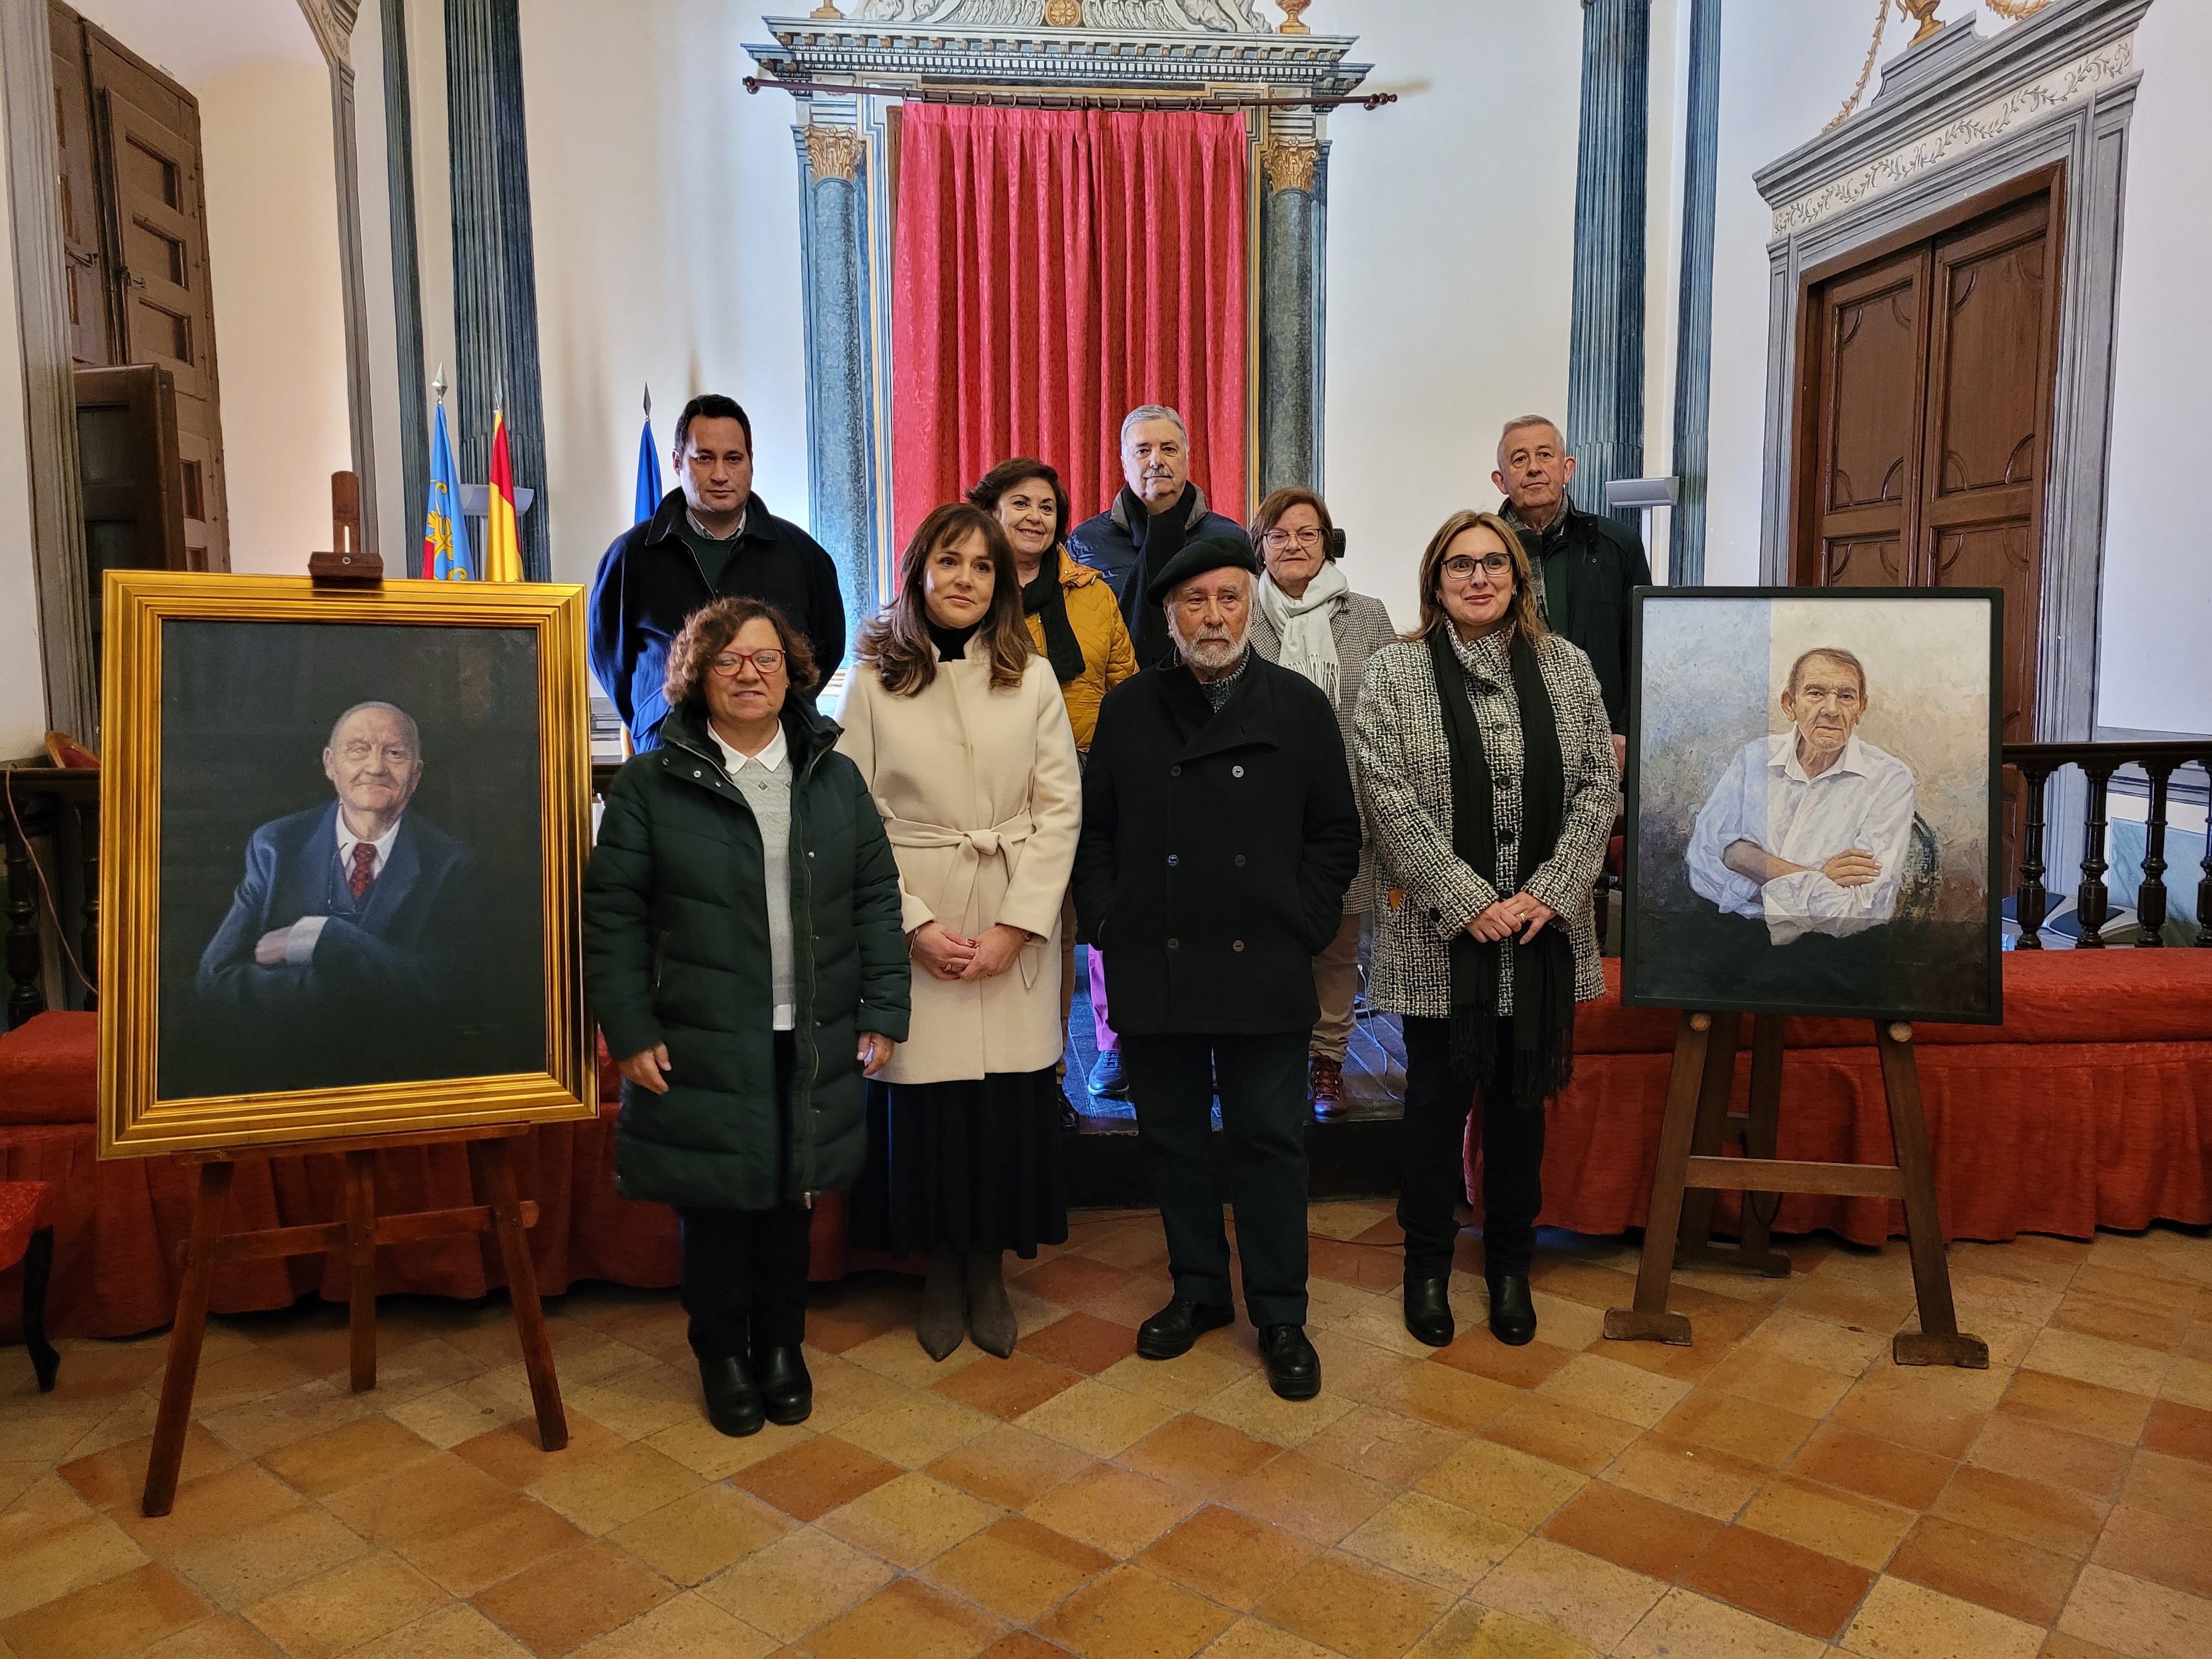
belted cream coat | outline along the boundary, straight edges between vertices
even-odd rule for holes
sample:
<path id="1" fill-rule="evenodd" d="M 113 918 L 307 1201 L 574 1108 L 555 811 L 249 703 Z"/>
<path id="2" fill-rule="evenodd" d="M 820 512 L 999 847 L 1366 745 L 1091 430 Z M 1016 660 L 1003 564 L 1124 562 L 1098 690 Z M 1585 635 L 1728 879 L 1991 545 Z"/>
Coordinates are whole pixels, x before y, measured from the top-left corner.
<path id="1" fill-rule="evenodd" d="M 892 696 L 866 662 L 853 666 L 838 718 L 844 730 L 837 745 L 866 776 L 899 865 L 906 931 L 933 920 L 970 939 L 1000 921 L 1037 935 L 1006 974 L 980 981 L 942 981 L 915 963 L 910 1033 L 882 1076 L 893 1084 L 918 1085 L 1053 1066 L 1061 1054 L 1059 928 L 1081 816 L 1078 757 L 1060 690 L 1045 658 L 1034 656 L 1018 687 L 993 690 L 988 660 L 940 660 L 930 686 L 913 696 Z"/>

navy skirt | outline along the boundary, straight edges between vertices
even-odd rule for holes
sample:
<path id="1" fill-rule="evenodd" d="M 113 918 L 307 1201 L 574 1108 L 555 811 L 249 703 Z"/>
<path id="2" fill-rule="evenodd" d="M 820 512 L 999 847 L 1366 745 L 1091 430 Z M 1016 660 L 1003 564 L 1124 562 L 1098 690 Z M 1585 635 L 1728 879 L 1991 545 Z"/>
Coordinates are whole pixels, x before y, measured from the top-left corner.
<path id="1" fill-rule="evenodd" d="M 864 1170 L 852 1194 L 848 1232 L 855 1246 L 905 1255 L 947 1244 L 1005 1250 L 1032 1259 L 1041 1244 L 1060 1245 L 1067 1240 L 1066 1154 L 1056 1067 L 1030 1073 L 989 1074 L 981 1079 L 904 1085 L 871 1083 L 867 1092 L 868 1146 Z"/>

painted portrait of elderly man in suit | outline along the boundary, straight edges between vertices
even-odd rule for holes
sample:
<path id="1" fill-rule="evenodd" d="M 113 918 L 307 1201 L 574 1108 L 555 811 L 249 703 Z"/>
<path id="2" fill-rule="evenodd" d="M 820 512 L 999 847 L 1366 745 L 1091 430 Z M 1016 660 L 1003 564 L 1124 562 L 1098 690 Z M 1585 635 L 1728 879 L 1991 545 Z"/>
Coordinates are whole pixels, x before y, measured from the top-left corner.
<path id="1" fill-rule="evenodd" d="M 334 798 L 261 824 L 247 840 L 244 871 L 223 921 L 201 955 L 196 982 L 208 1037 L 233 1046 L 234 1061 L 256 1079 L 252 1091 L 298 1089 L 434 1076 L 449 1062 L 481 925 L 477 859 L 468 846 L 410 808 L 426 768 L 418 723 L 395 703 L 368 700 L 344 709 L 333 723 L 320 763 Z"/>

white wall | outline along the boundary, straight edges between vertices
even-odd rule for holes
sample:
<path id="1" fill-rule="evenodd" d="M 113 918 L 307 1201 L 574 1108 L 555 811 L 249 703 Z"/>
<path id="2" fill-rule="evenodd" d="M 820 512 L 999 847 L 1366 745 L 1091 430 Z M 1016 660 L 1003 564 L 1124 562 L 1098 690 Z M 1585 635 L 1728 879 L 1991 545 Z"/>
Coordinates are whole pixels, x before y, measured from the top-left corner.
<path id="1" fill-rule="evenodd" d="M 320 63 L 262 63 L 229 70 L 193 89 L 200 102 L 233 570 L 301 574 L 309 552 L 331 545 L 330 474 L 352 466 L 337 240 L 329 79 Z"/>
<path id="2" fill-rule="evenodd" d="M 2197 732 L 2212 732 L 2212 655 L 2202 645 L 2212 634 L 2212 566 L 2192 486 L 2203 475 L 2207 440 L 2212 437 L 2212 318 L 2205 313 L 2202 274 L 2212 265 L 2212 216 L 2205 213 L 2204 158 L 2212 147 L 2212 9 L 2199 0 L 2160 0 L 2147 15 L 2137 40 L 2137 60 L 2145 69 L 2130 139 L 2115 363 L 2115 403 L 2107 509 L 2098 720 L 2104 726 Z"/>
<path id="3" fill-rule="evenodd" d="M 689 395 L 711 389 L 738 398 L 755 427 L 757 491 L 774 513 L 804 523 L 808 513 L 798 175 L 787 94 L 747 94 L 738 82 L 755 68 L 741 45 L 767 39 L 757 12 L 706 0 L 637 0 L 614 9 L 597 0 L 521 0 L 522 41 L 550 499 L 552 568 L 556 580 L 586 581 L 609 543 L 631 523 L 641 394 L 650 382 L 664 465 L 674 418 Z"/>

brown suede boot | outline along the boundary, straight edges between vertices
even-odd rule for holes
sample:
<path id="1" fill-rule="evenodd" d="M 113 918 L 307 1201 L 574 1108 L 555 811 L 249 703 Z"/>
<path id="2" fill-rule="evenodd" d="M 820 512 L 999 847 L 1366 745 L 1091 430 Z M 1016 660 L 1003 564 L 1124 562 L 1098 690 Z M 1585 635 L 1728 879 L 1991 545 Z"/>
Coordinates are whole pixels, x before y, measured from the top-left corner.
<path id="1" fill-rule="evenodd" d="M 1335 1121 L 1344 1116 L 1347 1109 L 1344 1094 L 1342 1060 L 1315 1054 L 1310 1060 L 1310 1093 L 1313 1112 L 1317 1120 L 1324 1122 Z"/>
<path id="2" fill-rule="evenodd" d="M 972 1248 L 966 1252 L 966 1279 L 969 1335 L 982 1351 L 1000 1358 L 1010 1357 L 1019 1334 L 1017 1319 L 1009 1300 L 1003 1279 L 1003 1252 L 996 1249 Z"/>

